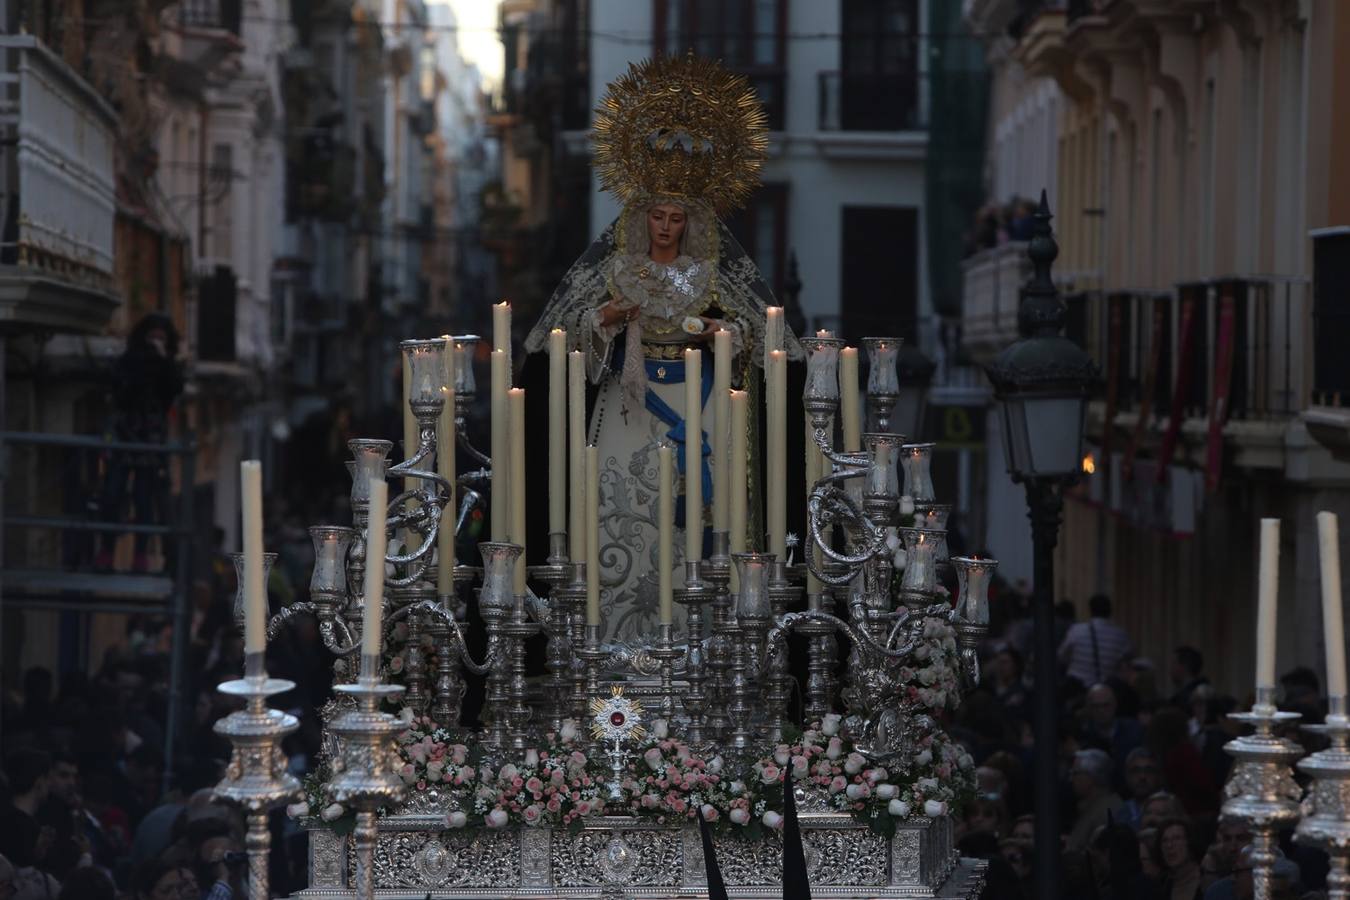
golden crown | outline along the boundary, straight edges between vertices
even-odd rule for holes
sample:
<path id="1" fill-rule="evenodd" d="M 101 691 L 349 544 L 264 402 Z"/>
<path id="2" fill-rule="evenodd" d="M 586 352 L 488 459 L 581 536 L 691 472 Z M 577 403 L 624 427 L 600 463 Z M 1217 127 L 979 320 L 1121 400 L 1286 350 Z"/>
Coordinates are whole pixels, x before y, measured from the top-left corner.
<path id="1" fill-rule="evenodd" d="M 691 54 L 681 57 L 659 57 L 631 65 L 628 72 L 612 83 L 596 112 L 594 127 L 594 162 L 602 187 L 627 204 L 653 198 L 687 199 L 706 203 L 720 215 L 743 204 L 759 182 L 759 174 L 767 149 L 767 118 L 754 90 L 743 77 L 731 74 L 715 62 Z"/>

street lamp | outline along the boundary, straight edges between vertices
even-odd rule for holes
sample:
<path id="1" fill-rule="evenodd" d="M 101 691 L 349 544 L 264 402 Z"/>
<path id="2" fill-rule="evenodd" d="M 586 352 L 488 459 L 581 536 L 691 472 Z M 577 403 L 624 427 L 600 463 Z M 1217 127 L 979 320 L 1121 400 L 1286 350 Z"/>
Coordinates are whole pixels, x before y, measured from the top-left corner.
<path id="1" fill-rule="evenodd" d="M 1000 407 L 1008 469 L 1014 481 L 1024 483 L 1032 529 L 1034 560 L 1034 640 L 1036 693 L 1033 726 L 1037 748 L 1035 766 L 1035 844 L 1035 893 L 1039 900 L 1058 900 L 1057 870 L 1060 841 L 1057 801 L 1058 713 L 1056 655 L 1053 613 L 1053 558 L 1063 506 L 1062 489 L 1078 475 L 1081 463 L 1085 412 L 1090 396 L 1100 380 L 1097 367 L 1081 347 L 1060 334 L 1066 313 L 1049 273 L 1058 251 L 1050 226 L 1051 213 L 1043 190 L 1028 250 L 1035 271 L 1022 290 L 1018 326 L 1024 337 L 1005 349 L 986 370 Z"/>

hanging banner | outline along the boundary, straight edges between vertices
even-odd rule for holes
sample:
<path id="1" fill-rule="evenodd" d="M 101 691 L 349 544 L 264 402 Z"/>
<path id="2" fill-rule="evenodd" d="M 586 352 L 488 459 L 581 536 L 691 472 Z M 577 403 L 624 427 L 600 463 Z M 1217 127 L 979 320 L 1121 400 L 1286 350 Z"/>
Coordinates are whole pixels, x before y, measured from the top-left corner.
<path id="1" fill-rule="evenodd" d="M 1155 477 L 1160 481 L 1166 477 L 1185 416 L 1185 402 L 1189 391 L 1193 368 L 1191 358 L 1197 324 L 1195 296 L 1186 296 L 1182 302 L 1179 340 L 1172 406 L 1168 426 L 1161 443 Z"/>
<path id="2" fill-rule="evenodd" d="M 1215 382 L 1210 405 L 1206 453 L 1205 488 L 1207 493 L 1215 493 L 1221 477 L 1223 450 L 1223 429 L 1228 417 L 1232 375 L 1235 338 L 1236 314 L 1232 281 L 1223 285 L 1219 315 L 1217 345 L 1215 349 Z"/>

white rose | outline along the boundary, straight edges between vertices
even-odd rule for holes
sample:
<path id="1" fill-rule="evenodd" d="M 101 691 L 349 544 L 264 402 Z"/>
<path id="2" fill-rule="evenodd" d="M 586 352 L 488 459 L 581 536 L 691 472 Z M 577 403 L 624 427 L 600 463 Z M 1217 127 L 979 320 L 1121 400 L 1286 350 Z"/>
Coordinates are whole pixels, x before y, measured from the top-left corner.
<path id="1" fill-rule="evenodd" d="M 716 774 L 721 772 L 724 763 L 723 758 L 719 755 L 717 755 L 707 762 L 707 771 Z"/>
<path id="2" fill-rule="evenodd" d="M 930 749 L 926 749 L 918 754 L 915 761 L 917 765 L 926 766 L 932 762 L 932 753 Z"/>
<path id="3" fill-rule="evenodd" d="M 907 566 L 907 554 L 904 548 L 900 547 L 893 552 L 892 559 L 893 567 L 898 570 L 904 570 Z"/>
<path id="4" fill-rule="evenodd" d="M 744 825 L 748 823 L 750 816 L 749 810 L 739 807 L 732 810 L 729 814 L 729 819 L 735 824 L 740 825 Z"/>
<path id="5" fill-rule="evenodd" d="M 775 749 L 773 756 L 775 763 L 780 766 L 786 766 L 790 758 L 790 752 L 787 745 L 778 745 Z"/>
<path id="6" fill-rule="evenodd" d="M 456 810 L 447 814 L 446 819 L 446 827 L 456 829 L 465 827 L 467 823 L 467 815 L 462 811 Z"/>
<path id="7" fill-rule="evenodd" d="M 533 749 L 528 749 L 525 754 L 524 759 L 524 763 L 526 767 L 533 768 L 537 766 L 539 762 L 539 755 L 537 750 Z"/>
<path id="8" fill-rule="evenodd" d="M 762 817 L 762 821 L 764 825 L 772 829 L 776 829 L 781 827 L 783 822 L 783 816 L 772 810 L 767 810 Z"/>
<path id="9" fill-rule="evenodd" d="M 914 511 L 914 500 L 912 496 L 908 495 L 903 495 L 900 499 L 900 516 L 906 516 L 913 515 Z"/>
<path id="10" fill-rule="evenodd" d="M 398 718 L 402 723 L 407 724 L 412 722 L 415 717 L 414 710 L 410 707 L 405 706 L 400 710 Z"/>
<path id="11" fill-rule="evenodd" d="M 902 800 L 896 799 L 891 799 L 888 805 L 888 811 L 892 816 L 901 817 L 907 817 L 910 813 L 910 805 Z"/>
<path id="12" fill-rule="evenodd" d="M 834 735 L 838 733 L 842 717 L 836 713 L 830 713 L 825 716 L 822 721 L 821 730 L 825 735 L 830 736 Z"/>
<path id="13" fill-rule="evenodd" d="M 730 791 L 734 794 L 740 794 L 745 792 L 745 786 L 744 782 L 737 780 L 730 783 Z"/>
<path id="14" fill-rule="evenodd" d="M 499 779 L 503 781 L 511 781 L 519 775 L 519 769 L 513 764 L 508 763 L 502 767 L 499 773 Z"/>
<path id="15" fill-rule="evenodd" d="M 668 736 L 668 722 L 663 718 L 654 721 L 652 728 L 652 736 L 659 740 L 665 740 Z"/>
<path id="16" fill-rule="evenodd" d="M 846 758 L 844 765 L 844 770 L 847 775 L 856 775 L 861 771 L 865 764 L 865 759 L 859 754 L 855 752 L 849 754 Z"/>
<path id="17" fill-rule="evenodd" d="M 860 784 L 852 783 L 846 787 L 846 795 L 849 800 L 858 800 L 862 795 L 862 787 Z"/>
<path id="18" fill-rule="evenodd" d="M 506 825 L 508 819 L 508 815 L 506 811 L 501 809 L 494 809 L 486 815 L 485 820 L 488 827 L 495 828 L 500 828 Z"/>
<path id="19" fill-rule="evenodd" d="M 321 817 L 324 821 L 332 822 L 341 817 L 345 811 L 343 806 L 337 803 L 333 803 L 322 810 Z"/>
<path id="20" fill-rule="evenodd" d="M 298 818 L 310 815 L 310 808 L 307 802 L 302 801 L 297 803 L 291 804 L 286 807 L 286 812 L 289 817 L 294 818 Z"/>
<path id="21" fill-rule="evenodd" d="M 926 800 L 924 804 L 924 815 L 931 817 L 937 817 L 945 814 L 947 810 L 947 805 L 943 802 L 932 800 Z"/>
<path id="22" fill-rule="evenodd" d="M 881 784 L 876 786 L 876 793 L 878 797 L 883 800 L 892 800 L 898 796 L 899 789 L 896 785 L 890 784 Z"/>
<path id="23" fill-rule="evenodd" d="M 560 733 L 560 737 L 563 742 L 571 742 L 577 737 L 578 731 L 575 721 L 569 718 L 563 721 Z"/>

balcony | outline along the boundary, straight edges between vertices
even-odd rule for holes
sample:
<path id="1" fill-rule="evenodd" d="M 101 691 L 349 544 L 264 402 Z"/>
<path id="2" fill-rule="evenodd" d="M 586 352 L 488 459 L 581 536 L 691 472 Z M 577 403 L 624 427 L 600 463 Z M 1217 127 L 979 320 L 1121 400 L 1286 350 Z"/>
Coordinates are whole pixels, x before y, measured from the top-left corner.
<path id="1" fill-rule="evenodd" d="M 922 159 L 926 151 L 928 118 L 927 79 L 923 73 L 852 73 L 836 71 L 818 72 L 818 133 L 816 139 L 824 155 L 839 158 L 898 159 Z"/>
<path id="2" fill-rule="evenodd" d="M 0 244 L 0 329 L 93 333 L 103 330 L 119 302 L 113 288 L 115 198 L 114 141 L 118 118 L 111 108 L 83 79 L 32 35 L 0 35 L 0 47 L 10 64 L 2 78 L 11 86 L 0 112 L 3 193 L 7 195 L 6 219 L 14 223 Z"/>
<path id="3" fill-rule="evenodd" d="M 963 262 L 962 329 L 964 346 L 980 364 L 990 362 L 997 353 L 1018 338 L 1017 316 L 1021 287 L 1032 274 L 1026 242 L 1011 242 L 975 253 Z"/>

